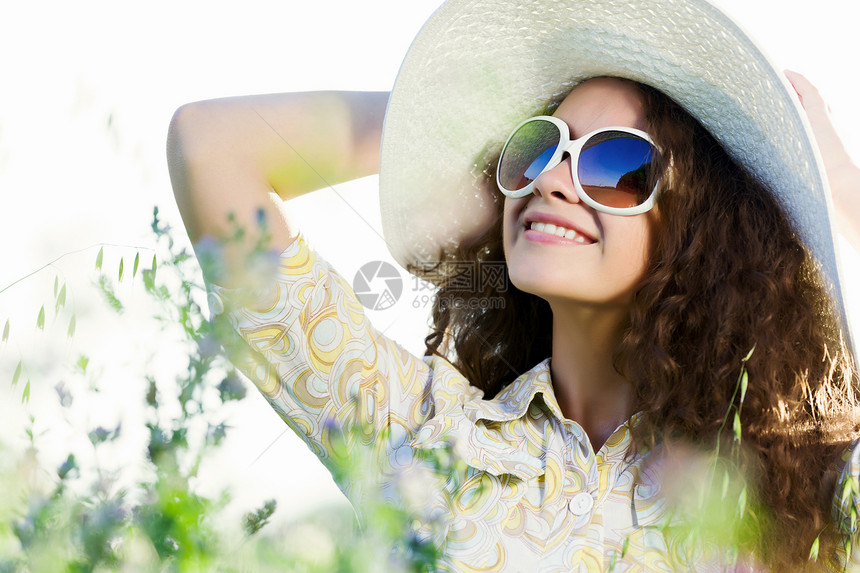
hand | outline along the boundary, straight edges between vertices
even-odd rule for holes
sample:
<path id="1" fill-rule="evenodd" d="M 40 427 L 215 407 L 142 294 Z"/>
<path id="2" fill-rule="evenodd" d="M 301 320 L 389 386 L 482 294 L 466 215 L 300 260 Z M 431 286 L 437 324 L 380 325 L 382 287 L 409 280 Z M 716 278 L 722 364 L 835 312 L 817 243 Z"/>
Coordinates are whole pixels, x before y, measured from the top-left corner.
<path id="1" fill-rule="evenodd" d="M 838 229 L 852 244 L 855 249 L 860 251 L 860 170 L 851 159 L 832 122 L 829 108 L 817 89 L 809 80 L 799 73 L 787 70 L 785 74 L 797 93 L 806 112 L 822 157 L 830 186 L 831 194 L 837 217 Z"/>

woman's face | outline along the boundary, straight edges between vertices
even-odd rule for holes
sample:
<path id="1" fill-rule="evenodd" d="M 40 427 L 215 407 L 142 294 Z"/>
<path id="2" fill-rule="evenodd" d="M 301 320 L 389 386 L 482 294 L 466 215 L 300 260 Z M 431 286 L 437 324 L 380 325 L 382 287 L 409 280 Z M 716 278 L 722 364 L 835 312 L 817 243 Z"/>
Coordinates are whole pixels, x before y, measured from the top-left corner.
<path id="1" fill-rule="evenodd" d="M 552 304 L 573 302 L 595 305 L 629 306 L 633 289 L 645 271 L 651 250 L 652 229 L 657 221 L 656 208 L 642 215 L 620 216 L 598 212 L 582 202 L 576 193 L 571 176 L 570 157 L 556 167 L 543 173 L 535 180 L 533 193 L 523 198 L 506 198 L 504 210 L 504 250 L 511 280 L 519 289 L 539 296 Z M 573 140 L 600 127 L 624 126 L 647 130 L 640 93 L 633 84 L 610 78 L 595 78 L 575 88 L 561 104 L 554 115 L 567 123 Z M 536 222 L 552 223 L 575 231 L 576 235 L 572 240 L 530 228 Z"/>

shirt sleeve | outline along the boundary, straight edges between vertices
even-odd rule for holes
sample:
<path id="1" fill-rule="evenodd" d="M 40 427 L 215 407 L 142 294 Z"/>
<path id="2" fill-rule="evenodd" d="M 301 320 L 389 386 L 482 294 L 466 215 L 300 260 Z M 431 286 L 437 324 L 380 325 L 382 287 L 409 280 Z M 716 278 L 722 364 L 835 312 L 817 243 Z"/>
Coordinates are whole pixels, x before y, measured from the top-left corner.
<path id="1" fill-rule="evenodd" d="M 221 310 L 239 339 L 225 345 L 233 362 L 259 389 L 280 417 L 301 436 L 315 454 L 329 467 L 337 480 L 339 467 L 349 459 L 356 445 L 392 450 L 408 441 L 430 414 L 429 397 L 432 374 L 430 366 L 375 330 L 366 318 L 361 305 L 349 284 L 308 246 L 301 235 L 280 255 L 274 280 L 266 285 L 267 292 L 254 294 L 210 286 L 210 307 L 214 316 Z"/>

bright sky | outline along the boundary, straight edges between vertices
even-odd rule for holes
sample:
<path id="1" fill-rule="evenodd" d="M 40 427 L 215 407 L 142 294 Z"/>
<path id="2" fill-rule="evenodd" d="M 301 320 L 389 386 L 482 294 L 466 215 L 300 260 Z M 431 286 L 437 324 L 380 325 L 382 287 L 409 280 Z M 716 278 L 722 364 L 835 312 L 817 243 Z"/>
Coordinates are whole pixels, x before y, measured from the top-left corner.
<path id="1" fill-rule="evenodd" d="M 198 0 L 156 0 L 131 4 L 92 0 L 72 3 L 38 0 L 9 4 L 0 18 L 0 53 L 4 54 L 0 99 L 0 239 L 5 246 L 0 271 L 0 289 L 63 254 L 82 250 L 0 294 L 0 325 L 11 316 L 15 342 L 3 350 L 0 361 L 5 369 L 23 354 L 40 305 L 48 299 L 55 274 L 74 284 L 83 308 L 90 270 L 100 243 L 138 247 L 151 246 L 148 224 L 154 204 L 176 228 L 181 229 L 167 175 L 163 144 L 172 112 L 184 102 L 230 95 L 324 89 L 389 90 L 408 44 L 438 0 L 331 0 L 327 2 L 247 0 L 241 4 Z M 857 76 L 844 62 L 858 53 L 856 7 L 848 0 L 726 0 L 726 4 L 782 65 L 806 74 L 825 94 L 854 157 L 860 159 L 860 106 L 856 106 Z M 256 395 L 234 416 L 235 438 L 212 471 L 244 484 L 239 493 L 249 505 L 277 496 L 285 513 L 301 512 L 319 500 L 337 497 L 325 472 Z M 349 279 L 363 263 L 388 257 L 380 239 L 365 220 L 378 225 L 375 177 L 309 196 L 291 208 L 314 245 Z M 377 327 L 420 354 L 425 301 L 406 284 L 413 297 L 405 297 L 392 309 L 371 315 Z M 123 320 L 96 324 L 88 333 L 104 350 L 105 362 L 157 345 L 155 338 L 145 336 L 116 349 L 116 328 L 127 334 L 134 330 L 133 312 Z M 850 251 L 844 258 L 849 293 L 860 292 L 858 255 Z M 93 403 L 122 417 L 134 402 L 120 397 Z M 134 256 L 134 248 L 106 247 L 105 267 Z M 39 349 L 44 355 L 66 360 L 81 351 L 76 340 L 63 348 Z M 848 299 L 858 318 L 860 295 Z M 50 395 L 50 388 L 34 388 L 34 394 Z M 345 250 L 344 244 L 363 245 L 360 250 Z"/>

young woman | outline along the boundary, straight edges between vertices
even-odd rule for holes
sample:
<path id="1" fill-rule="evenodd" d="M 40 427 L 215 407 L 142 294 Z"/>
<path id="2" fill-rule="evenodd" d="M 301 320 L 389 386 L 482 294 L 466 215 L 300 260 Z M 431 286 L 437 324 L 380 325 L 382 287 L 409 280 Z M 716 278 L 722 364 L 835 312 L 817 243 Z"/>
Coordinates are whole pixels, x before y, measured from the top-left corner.
<path id="1" fill-rule="evenodd" d="M 369 450 L 373 487 L 414 515 L 417 537 L 442 548 L 442 569 L 504 571 L 719 569 L 727 565 L 783 569 L 840 566 L 851 557 L 856 526 L 860 449 L 849 447 L 857 432 L 853 395 L 856 378 L 833 252 L 825 168 L 850 236 L 857 236 L 859 175 L 832 130 L 821 98 L 801 76 L 790 76 L 820 140 L 822 163 L 791 87 L 728 18 L 700 0 L 593 1 L 493 3 L 451 0 L 437 12 L 413 44 L 392 95 L 347 93 L 285 94 L 191 103 L 175 113 L 169 141 L 171 176 L 185 223 L 201 254 L 206 237 L 226 238 L 206 269 L 215 314 L 225 309 L 250 351 L 234 358 L 284 419 L 337 475 L 349 456 Z M 386 118 L 380 176 L 385 237 L 396 259 L 440 286 L 424 360 L 411 356 L 368 324 L 349 285 L 314 253 L 280 211 L 280 200 L 376 170 L 383 112 Z M 360 507 L 368 482 L 341 483 L 349 497 Z M 480 275 L 483 263 L 506 261 L 503 280 Z M 457 303 L 478 297 L 501 298 L 500 308 Z M 432 451 L 450 451 L 454 462 L 442 469 Z M 738 515 L 733 532 L 721 532 L 723 515 Z M 819 547 L 820 561 L 807 563 L 813 545 Z M 274 268 L 266 264 L 270 252 L 281 253 Z"/>

